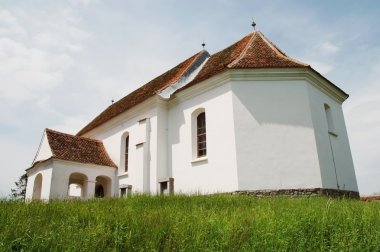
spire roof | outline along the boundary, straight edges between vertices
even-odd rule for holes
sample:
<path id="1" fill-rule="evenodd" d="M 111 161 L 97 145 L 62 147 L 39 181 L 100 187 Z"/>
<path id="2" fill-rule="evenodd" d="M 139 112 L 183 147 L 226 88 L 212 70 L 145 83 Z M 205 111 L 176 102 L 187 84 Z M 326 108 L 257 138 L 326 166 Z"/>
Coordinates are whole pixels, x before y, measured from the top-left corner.
<path id="1" fill-rule="evenodd" d="M 298 61 L 289 57 L 270 41 L 259 31 L 255 31 L 228 47 L 212 55 L 205 65 L 193 81 L 184 87 L 186 88 L 200 82 L 213 76 L 225 70 L 230 69 L 264 68 L 307 68 L 309 65 Z"/>

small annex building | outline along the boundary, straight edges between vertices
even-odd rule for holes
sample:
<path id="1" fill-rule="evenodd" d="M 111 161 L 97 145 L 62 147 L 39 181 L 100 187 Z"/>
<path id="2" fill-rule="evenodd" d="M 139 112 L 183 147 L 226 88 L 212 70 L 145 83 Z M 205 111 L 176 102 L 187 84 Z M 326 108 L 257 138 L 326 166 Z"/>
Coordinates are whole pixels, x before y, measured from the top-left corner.
<path id="1" fill-rule="evenodd" d="M 348 98 L 347 94 L 320 74 L 309 65 L 290 58 L 258 31 L 254 31 L 223 50 L 212 55 L 202 50 L 108 107 L 74 136 L 46 128 L 32 166 L 27 169 L 28 180 L 26 194 L 26 200 L 37 199 L 110 197 L 123 196 L 138 193 L 165 194 L 170 193 L 272 192 L 308 192 L 348 194 L 358 196 L 358 188 L 341 104 Z"/>

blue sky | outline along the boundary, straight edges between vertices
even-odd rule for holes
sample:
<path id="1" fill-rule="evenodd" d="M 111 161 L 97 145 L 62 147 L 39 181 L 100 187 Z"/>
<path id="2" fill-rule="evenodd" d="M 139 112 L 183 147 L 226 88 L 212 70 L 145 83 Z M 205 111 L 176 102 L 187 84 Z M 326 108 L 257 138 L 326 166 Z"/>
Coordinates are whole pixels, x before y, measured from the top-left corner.
<path id="1" fill-rule="evenodd" d="M 288 55 L 309 64 L 348 93 L 350 97 L 343 106 L 359 187 L 361 194 L 380 192 L 380 37 L 380 1 L 374 1 L 213 1 L 209 0 L 197 1 L 132 1 L 78 0 L 56 1 L 42 0 L 20 1 L 0 1 L 0 104 L 0 195 L 8 195 L 14 182 L 32 162 L 45 127 L 74 134 L 111 103 L 111 99 L 119 99 L 143 84 L 200 50 L 202 41 L 206 41 L 206 49 L 211 53 L 221 50 L 252 31 L 251 23 L 253 17 L 257 24 L 257 28 Z"/>

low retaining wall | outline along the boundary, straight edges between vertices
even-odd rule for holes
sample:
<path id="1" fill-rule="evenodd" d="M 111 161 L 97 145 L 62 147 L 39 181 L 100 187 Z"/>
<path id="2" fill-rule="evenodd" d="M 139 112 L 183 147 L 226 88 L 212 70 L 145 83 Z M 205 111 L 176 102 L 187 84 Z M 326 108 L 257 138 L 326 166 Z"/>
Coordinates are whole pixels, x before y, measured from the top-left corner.
<path id="1" fill-rule="evenodd" d="M 376 201 L 380 202 L 380 195 L 376 196 L 365 196 L 361 197 L 361 200 L 364 201 Z"/>
<path id="2" fill-rule="evenodd" d="M 261 197 L 264 196 L 289 196 L 293 197 L 300 196 L 325 196 L 337 198 L 347 198 L 360 199 L 359 192 L 342 190 L 334 189 L 313 188 L 311 189 L 290 189 L 268 190 L 247 190 L 235 191 L 228 194 L 235 195 L 248 195 Z"/>

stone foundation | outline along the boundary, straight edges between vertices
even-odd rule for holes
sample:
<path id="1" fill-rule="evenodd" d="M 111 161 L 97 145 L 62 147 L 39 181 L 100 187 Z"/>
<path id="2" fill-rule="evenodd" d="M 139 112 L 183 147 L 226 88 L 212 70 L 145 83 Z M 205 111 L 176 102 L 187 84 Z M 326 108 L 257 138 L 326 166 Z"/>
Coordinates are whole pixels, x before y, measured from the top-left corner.
<path id="1" fill-rule="evenodd" d="M 228 194 L 235 195 L 248 195 L 260 197 L 265 196 L 288 196 L 292 197 L 303 196 L 324 196 L 338 198 L 343 198 L 360 199 L 359 192 L 334 189 L 314 188 L 309 189 L 290 189 L 268 190 L 249 190 L 235 191 Z"/>

